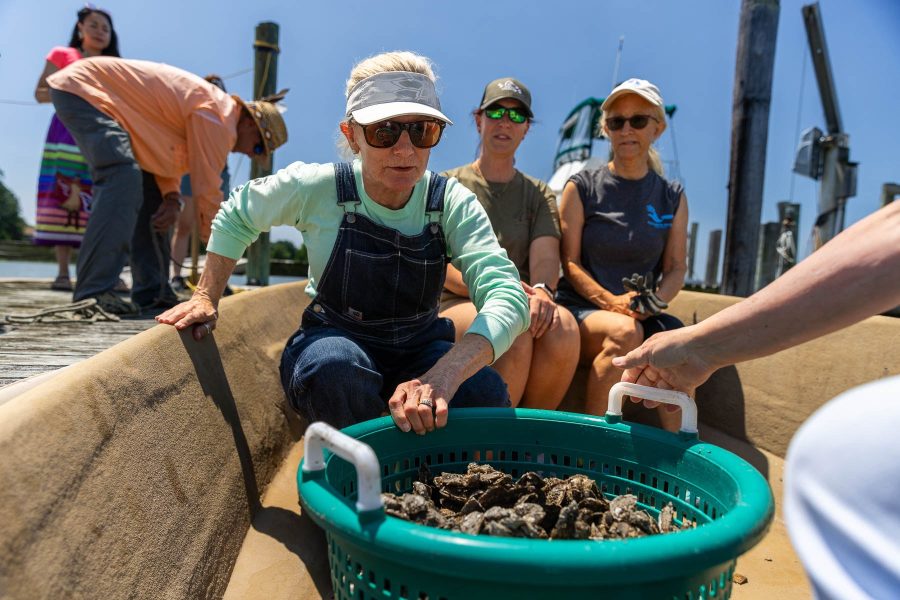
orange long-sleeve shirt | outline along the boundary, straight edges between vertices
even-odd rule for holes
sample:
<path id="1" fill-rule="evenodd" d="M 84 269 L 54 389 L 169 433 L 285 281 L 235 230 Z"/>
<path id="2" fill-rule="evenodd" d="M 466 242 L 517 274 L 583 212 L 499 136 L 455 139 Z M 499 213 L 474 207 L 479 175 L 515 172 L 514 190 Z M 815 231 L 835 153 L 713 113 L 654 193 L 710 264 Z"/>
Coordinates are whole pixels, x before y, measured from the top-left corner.
<path id="1" fill-rule="evenodd" d="M 162 194 L 179 191 L 181 176 L 190 172 L 192 192 L 199 208 L 201 237 L 208 240 L 211 222 L 222 200 L 220 174 L 236 141 L 240 107 L 229 95 L 192 73 L 161 63 L 102 56 L 80 60 L 47 78 L 49 87 L 79 96 L 120 124 L 129 133 L 135 158 L 142 169 L 154 174 Z"/>

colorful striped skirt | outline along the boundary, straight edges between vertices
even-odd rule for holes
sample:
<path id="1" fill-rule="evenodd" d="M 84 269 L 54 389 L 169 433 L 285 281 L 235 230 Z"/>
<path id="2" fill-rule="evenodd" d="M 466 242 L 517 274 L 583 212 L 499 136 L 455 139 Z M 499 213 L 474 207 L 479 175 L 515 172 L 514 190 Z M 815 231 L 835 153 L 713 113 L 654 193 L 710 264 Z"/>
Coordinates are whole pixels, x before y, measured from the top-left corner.
<path id="1" fill-rule="evenodd" d="M 50 124 L 44 148 L 38 185 L 36 225 L 33 241 L 38 245 L 60 245 L 79 246 L 85 231 L 90 210 L 92 184 L 89 167 L 70 133 L 54 113 Z"/>

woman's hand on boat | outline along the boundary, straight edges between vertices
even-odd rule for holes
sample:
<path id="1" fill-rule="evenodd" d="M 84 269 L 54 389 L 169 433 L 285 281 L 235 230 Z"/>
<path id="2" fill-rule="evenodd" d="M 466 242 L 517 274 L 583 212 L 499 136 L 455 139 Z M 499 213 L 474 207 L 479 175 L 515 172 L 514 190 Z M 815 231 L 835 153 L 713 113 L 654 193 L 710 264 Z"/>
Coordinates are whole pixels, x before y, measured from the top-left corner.
<path id="1" fill-rule="evenodd" d="M 696 348 L 693 339 L 695 331 L 694 326 L 655 334 L 641 345 L 624 356 L 613 358 L 613 365 L 626 370 L 620 380 L 658 388 L 678 390 L 692 395 L 697 386 L 705 382 L 714 371 L 720 366 L 705 356 L 706 352 L 700 348 Z M 644 400 L 645 406 L 652 408 L 659 403 Z"/>
<path id="2" fill-rule="evenodd" d="M 209 297 L 197 290 L 191 299 L 168 310 L 156 317 L 157 322 L 174 326 L 180 331 L 193 325 L 192 337 L 198 341 L 211 334 L 217 324 L 217 309 Z"/>
<path id="3" fill-rule="evenodd" d="M 406 432 L 412 430 L 421 435 L 447 425 L 449 399 L 455 394 L 456 389 L 451 389 L 438 378 L 430 379 L 427 374 L 422 377 L 405 382 L 399 385 L 388 402 L 390 413 L 397 427 Z"/>

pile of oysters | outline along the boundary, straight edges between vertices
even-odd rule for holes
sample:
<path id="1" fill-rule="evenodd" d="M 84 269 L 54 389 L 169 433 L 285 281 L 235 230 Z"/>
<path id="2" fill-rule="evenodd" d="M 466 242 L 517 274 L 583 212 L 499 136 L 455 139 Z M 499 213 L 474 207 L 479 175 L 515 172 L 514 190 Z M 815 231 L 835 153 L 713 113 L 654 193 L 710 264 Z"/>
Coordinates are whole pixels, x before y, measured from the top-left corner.
<path id="1" fill-rule="evenodd" d="M 627 494 L 607 500 L 592 479 L 580 474 L 561 479 L 554 477 L 544 478 L 534 472 L 525 473 L 514 482 L 511 476 L 485 464 L 470 463 L 465 474 L 445 473 L 433 478 L 425 464 L 420 467 L 418 480 L 413 483 L 413 492 L 400 495 L 382 493 L 386 514 L 421 524 L 464 533 L 543 539 L 627 539 L 691 528 L 693 524 L 687 518 L 677 525 L 673 505 L 669 503 L 661 509 L 657 518 L 639 508 L 635 495 Z"/>

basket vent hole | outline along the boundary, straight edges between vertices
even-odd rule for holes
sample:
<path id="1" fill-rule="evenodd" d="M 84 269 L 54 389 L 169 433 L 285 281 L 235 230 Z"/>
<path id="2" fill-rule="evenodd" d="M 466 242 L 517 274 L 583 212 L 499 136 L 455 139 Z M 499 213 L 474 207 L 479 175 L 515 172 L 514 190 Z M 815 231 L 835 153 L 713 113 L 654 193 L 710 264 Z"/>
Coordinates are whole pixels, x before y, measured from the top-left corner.
<path id="1" fill-rule="evenodd" d="M 402 489 L 402 487 L 401 482 L 398 480 L 394 482 L 394 489 L 396 493 L 400 493 Z"/>
<path id="2" fill-rule="evenodd" d="M 462 451 L 461 454 L 461 460 L 463 461 L 467 461 L 468 459 L 468 452 L 466 451 Z"/>
<path id="3" fill-rule="evenodd" d="M 418 469 L 421 463 L 421 459 L 418 456 L 414 458 L 414 466 Z"/>
<path id="4" fill-rule="evenodd" d="M 403 599 L 407 599 L 408 597 L 408 590 L 407 586 L 403 585 L 400 588 L 400 592 L 399 596 Z"/>
<path id="5" fill-rule="evenodd" d="M 399 473 L 400 471 L 400 462 L 398 461 L 396 461 L 393 466 L 393 472 L 395 473 Z"/>
<path id="6" fill-rule="evenodd" d="M 631 469 L 630 468 L 627 472 L 627 477 L 628 479 L 633 481 L 634 479 L 634 471 Z"/>
<path id="7" fill-rule="evenodd" d="M 583 458 L 579 457 L 577 458 L 576 459 L 576 467 L 580 469 L 584 468 L 585 461 Z"/>
<path id="8" fill-rule="evenodd" d="M 708 502 L 704 502 L 703 505 L 703 511 L 705 514 L 709 514 L 709 506 Z"/>
<path id="9" fill-rule="evenodd" d="M 500 452 L 499 450 L 499 460 L 504 461 L 506 460 L 506 452 L 505 450 L 501 450 Z"/>
<path id="10" fill-rule="evenodd" d="M 356 573 L 357 579 L 363 580 L 364 570 L 360 563 L 356 563 L 355 566 Z"/>
<path id="11" fill-rule="evenodd" d="M 418 596 L 418 600 L 429 600 L 429 597 L 427 593 L 425 592 L 419 592 Z"/>
<path id="12" fill-rule="evenodd" d="M 616 495 L 620 495 L 620 487 L 617 483 L 613 488 L 613 493 Z"/>
<path id="13" fill-rule="evenodd" d="M 545 464 L 545 456 L 542 452 L 541 454 L 538 454 L 536 458 L 536 462 L 540 464 Z"/>
<path id="14" fill-rule="evenodd" d="M 605 474 L 609 474 L 610 472 L 610 468 L 609 464 L 605 463 L 602 466 L 602 472 Z"/>
<path id="15" fill-rule="evenodd" d="M 654 476 L 651 481 L 651 484 L 653 488 L 658 489 L 658 481 L 657 477 Z"/>
<path id="16" fill-rule="evenodd" d="M 355 489 L 355 484 L 353 480 L 351 480 L 349 484 L 349 487 L 350 493 L 353 493 Z"/>
<path id="17" fill-rule="evenodd" d="M 382 587 L 385 592 L 390 592 L 391 590 L 391 584 L 390 580 L 386 578 L 386 579 L 383 580 L 383 585 Z"/>
<path id="18" fill-rule="evenodd" d="M 383 467 L 383 476 L 385 476 L 385 477 L 389 475 L 389 468 L 387 464 L 386 463 Z"/>
<path id="19" fill-rule="evenodd" d="M 368 577 L 369 585 L 374 588 L 376 584 L 376 579 L 375 574 L 372 570 L 368 571 Z"/>
<path id="20" fill-rule="evenodd" d="M 449 455 L 449 460 L 452 464 L 452 462 L 456 462 L 456 453 L 454 452 L 450 452 Z"/>
<path id="21" fill-rule="evenodd" d="M 512 451 L 511 456 L 512 461 L 518 461 L 518 452 L 516 451 Z"/>
<path id="22" fill-rule="evenodd" d="M 606 483 L 602 483 L 600 487 L 601 494 L 602 493 L 606 493 L 608 489 L 608 487 Z"/>
<path id="23" fill-rule="evenodd" d="M 590 460 L 588 463 L 588 469 L 592 471 L 596 470 L 596 461 L 594 460 Z"/>
<path id="24" fill-rule="evenodd" d="M 649 501 L 650 506 L 654 508 L 656 507 L 656 497 L 654 496 L 650 496 Z"/>
<path id="25" fill-rule="evenodd" d="M 676 498 L 680 497 L 679 488 L 679 486 L 675 486 L 674 491 L 674 495 Z"/>
<path id="26" fill-rule="evenodd" d="M 640 473 L 640 475 L 639 479 L 641 484 L 646 484 L 646 474 L 644 473 Z"/>
<path id="27" fill-rule="evenodd" d="M 351 595 L 355 593 L 355 589 L 356 587 L 355 583 L 351 582 L 348 587 L 349 591 Z"/>
<path id="28" fill-rule="evenodd" d="M 638 502 L 642 504 L 646 503 L 645 502 L 645 496 L 643 492 L 639 492 L 638 497 Z"/>
<path id="29" fill-rule="evenodd" d="M 563 462 L 564 466 L 571 466 L 571 457 L 569 456 L 564 456 L 563 458 Z"/>
<path id="30" fill-rule="evenodd" d="M 709 591 L 710 597 L 711 597 L 715 596 L 718 590 L 717 588 L 717 584 L 716 580 L 714 580 L 710 583 L 709 587 Z"/>
<path id="31" fill-rule="evenodd" d="M 616 465 L 614 470 L 616 476 L 621 476 L 622 474 L 622 468 L 620 465 Z"/>
<path id="32" fill-rule="evenodd" d="M 712 519 L 716 519 L 717 517 L 717 511 L 715 507 L 714 508 L 713 506 L 711 515 Z"/>
<path id="33" fill-rule="evenodd" d="M 488 461 L 493 460 L 494 456 L 494 452 L 490 450 L 486 450 L 488 451 L 485 451 L 485 460 Z"/>
<path id="34" fill-rule="evenodd" d="M 473 461 L 477 462 L 481 460 L 481 450 L 477 450 L 473 452 Z"/>
<path id="35" fill-rule="evenodd" d="M 669 483 L 668 481 L 664 481 L 663 484 L 663 491 L 666 493 L 668 493 L 669 487 Z"/>
<path id="36" fill-rule="evenodd" d="M 410 467 L 410 462 L 408 458 L 403 460 L 403 469 L 404 471 L 409 469 Z"/>
<path id="37" fill-rule="evenodd" d="M 524 461 L 529 462 L 533 461 L 533 457 L 531 453 L 527 452 L 524 455 Z"/>
<path id="38" fill-rule="evenodd" d="M 443 464 L 444 462 L 444 458 L 443 453 L 438 453 L 437 456 L 437 464 Z"/>

